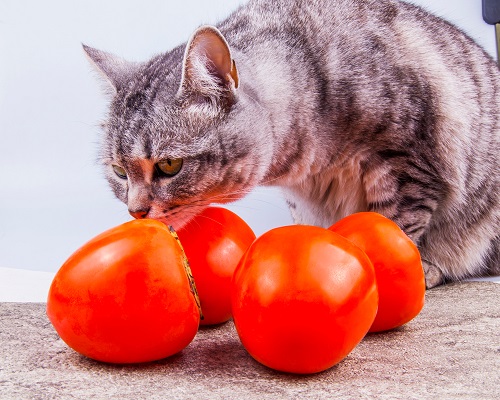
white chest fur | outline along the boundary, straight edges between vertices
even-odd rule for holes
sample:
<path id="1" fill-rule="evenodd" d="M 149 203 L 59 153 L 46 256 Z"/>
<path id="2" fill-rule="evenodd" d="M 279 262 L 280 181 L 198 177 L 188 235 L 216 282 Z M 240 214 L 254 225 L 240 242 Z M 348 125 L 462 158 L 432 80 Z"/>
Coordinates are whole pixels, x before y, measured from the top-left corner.
<path id="1" fill-rule="evenodd" d="M 295 185 L 284 188 L 285 197 L 289 203 L 293 219 L 297 224 L 308 224 L 328 227 L 338 220 L 354 212 L 366 211 L 367 207 L 366 193 L 364 188 L 362 171 L 359 157 L 353 157 L 337 162 L 320 173 L 309 177 Z"/>

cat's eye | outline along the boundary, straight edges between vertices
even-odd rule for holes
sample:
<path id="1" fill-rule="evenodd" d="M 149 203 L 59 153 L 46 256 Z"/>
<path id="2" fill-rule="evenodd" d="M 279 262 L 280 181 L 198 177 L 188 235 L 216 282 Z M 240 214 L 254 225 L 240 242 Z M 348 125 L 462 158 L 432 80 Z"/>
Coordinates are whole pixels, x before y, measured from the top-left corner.
<path id="1" fill-rule="evenodd" d="M 117 165 L 114 165 L 112 166 L 115 173 L 119 178 L 123 179 L 127 179 L 127 174 L 125 170 L 121 167 Z"/>
<path id="2" fill-rule="evenodd" d="M 156 164 L 157 171 L 162 175 L 168 177 L 172 177 L 179 173 L 182 167 L 183 163 L 183 159 L 181 158 L 174 158 L 172 159 L 168 159 L 161 161 Z"/>

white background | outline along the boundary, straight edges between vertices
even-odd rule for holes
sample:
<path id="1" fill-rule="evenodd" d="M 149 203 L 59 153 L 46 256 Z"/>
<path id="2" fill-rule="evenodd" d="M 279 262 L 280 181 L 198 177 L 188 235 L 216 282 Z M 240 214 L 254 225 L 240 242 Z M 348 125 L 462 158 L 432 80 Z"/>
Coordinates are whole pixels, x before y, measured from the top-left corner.
<path id="1" fill-rule="evenodd" d="M 58 0 L 33 1 L 0 0 L 0 267 L 54 272 L 75 249 L 100 232 L 130 219 L 125 205 L 114 199 L 95 161 L 99 130 L 97 124 L 105 115 L 106 104 L 96 77 L 83 54 L 81 43 L 112 52 L 130 60 L 141 61 L 186 41 L 198 25 L 220 21 L 244 0 L 185 0 L 176 2 L 161 0 L 68 1 Z M 491 53 L 495 53 L 494 28 L 482 21 L 481 0 L 420 0 L 414 1 L 459 25 Z M 259 190 L 249 198 L 230 207 L 247 221 L 258 235 L 272 227 L 291 223 L 288 211 L 277 190 Z M 4 290 L 15 271 L 11 270 L 2 276 Z M 41 275 L 34 274 L 30 280 L 43 279 Z"/>

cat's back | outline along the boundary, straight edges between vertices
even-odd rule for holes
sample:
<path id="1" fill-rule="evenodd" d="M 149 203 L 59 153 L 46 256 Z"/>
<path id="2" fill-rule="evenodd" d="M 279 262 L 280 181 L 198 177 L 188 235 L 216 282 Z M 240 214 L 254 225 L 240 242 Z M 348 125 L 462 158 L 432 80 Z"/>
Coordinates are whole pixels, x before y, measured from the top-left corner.
<path id="1" fill-rule="evenodd" d="M 472 126 L 481 127 L 482 132 L 490 132 L 484 146 L 491 150 L 491 132 L 498 132 L 500 101 L 500 76 L 496 62 L 468 36 L 455 26 L 415 5 L 397 0 L 251 0 L 220 25 L 221 29 L 233 47 L 249 55 L 254 63 L 274 63 L 280 72 L 290 73 L 289 83 L 298 90 L 304 90 L 297 78 L 316 73 L 321 80 L 329 82 L 322 99 L 328 101 L 348 90 L 357 98 L 356 102 L 373 111 L 374 120 L 381 117 L 380 104 L 391 100 L 394 107 L 404 108 L 410 106 L 401 103 L 408 97 L 420 97 L 440 115 L 448 116 L 447 121 L 456 126 L 441 130 L 443 139 L 453 145 L 454 137 L 445 138 L 447 132 L 463 131 L 462 139 L 472 146 L 472 139 L 482 136 L 480 132 L 470 130 Z M 498 146 L 498 133 L 493 138 Z M 336 87 L 336 83 L 346 87 Z"/>
<path id="2" fill-rule="evenodd" d="M 309 40 L 311 45 L 318 49 L 337 48 L 343 44 L 350 46 L 349 51 L 350 55 L 357 50 L 371 50 L 376 53 L 383 47 L 392 49 L 395 54 L 405 48 L 412 49 L 423 48 L 429 53 L 434 46 L 444 53 L 457 64 L 463 64 L 457 57 L 465 59 L 471 55 L 486 59 L 494 65 L 492 58 L 471 39 L 455 26 L 415 5 L 399 0 L 254 0 L 250 0 L 221 24 L 220 28 L 229 39 L 233 39 L 233 44 L 242 48 L 254 46 L 266 41 L 292 43 L 294 38 L 300 37 Z M 424 50 L 420 50 L 414 57 L 421 56 Z M 403 51 L 398 57 L 407 56 Z"/>

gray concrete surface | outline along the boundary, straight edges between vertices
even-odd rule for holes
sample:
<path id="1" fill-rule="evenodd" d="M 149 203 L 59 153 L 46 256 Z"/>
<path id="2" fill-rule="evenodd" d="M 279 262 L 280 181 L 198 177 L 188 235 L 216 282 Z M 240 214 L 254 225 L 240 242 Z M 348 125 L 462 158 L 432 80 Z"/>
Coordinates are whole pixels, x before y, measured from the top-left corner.
<path id="1" fill-rule="evenodd" d="M 67 347 L 58 337 L 45 315 L 45 303 L 0 303 L 0 399 L 284 399 L 500 399 L 500 284 L 488 282 L 472 282 L 441 287 L 428 291 L 425 308 L 418 317 L 404 327 L 385 333 L 368 335 L 344 361 L 325 372 L 308 376 L 297 376 L 273 371 L 255 362 L 246 352 L 239 341 L 232 322 L 213 328 L 202 329 L 191 344 L 179 354 L 161 361 L 147 364 L 119 366 L 103 364 L 84 358 Z"/>

